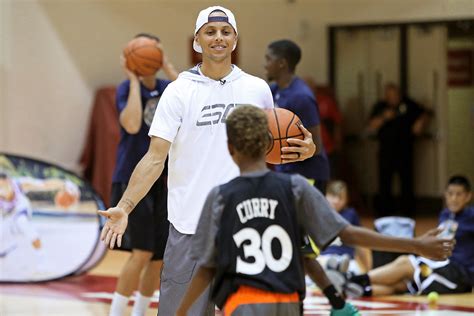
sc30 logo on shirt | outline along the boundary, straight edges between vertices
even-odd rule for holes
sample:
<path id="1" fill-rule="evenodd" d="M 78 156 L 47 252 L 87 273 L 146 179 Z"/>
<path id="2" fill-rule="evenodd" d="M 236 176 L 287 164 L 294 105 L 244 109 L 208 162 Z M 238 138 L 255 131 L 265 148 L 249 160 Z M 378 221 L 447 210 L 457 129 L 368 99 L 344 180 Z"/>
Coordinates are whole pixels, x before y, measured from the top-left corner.
<path id="1" fill-rule="evenodd" d="M 212 124 L 225 123 L 227 117 L 233 108 L 234 108 L 243 104 L 236 104 L 232 103 L 227 105 L 223 104 L 206 105 L 201 110 L 199 118 L 196 123 L 196 126 L 200 127 L 201 126 L 207 126 Z"/>

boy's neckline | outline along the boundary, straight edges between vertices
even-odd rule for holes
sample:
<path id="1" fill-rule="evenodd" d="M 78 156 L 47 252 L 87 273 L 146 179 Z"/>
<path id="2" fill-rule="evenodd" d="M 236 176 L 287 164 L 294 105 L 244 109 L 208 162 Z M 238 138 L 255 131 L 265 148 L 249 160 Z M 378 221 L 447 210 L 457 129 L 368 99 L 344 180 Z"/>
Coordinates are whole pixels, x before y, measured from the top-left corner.
<path id="1" fill-rule="evenodd" d="M 260 176 L 265 174 L 269 172 L 270 170 L 267 168 L 265 168 L 263 169 L 251 171 L 246 171 L 241 173 L 240 176 L 243 177 L 251 177 Z"/>

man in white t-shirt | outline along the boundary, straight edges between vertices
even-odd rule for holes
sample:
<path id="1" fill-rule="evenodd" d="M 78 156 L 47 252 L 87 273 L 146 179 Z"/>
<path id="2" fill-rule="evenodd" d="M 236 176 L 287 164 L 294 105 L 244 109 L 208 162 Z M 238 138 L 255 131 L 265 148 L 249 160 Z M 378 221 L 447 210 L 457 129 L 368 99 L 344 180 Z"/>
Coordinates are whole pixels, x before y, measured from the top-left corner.
<path id="1" fill-rule="evenodd" d="M 98 213 L 108 218 L 100 237 L 111 247 L 116 243 L 120 245 L 123 233 L 127 225 L 128 215 L 149 189 L 162 172 L 167 155 L 169 154 L 168 205 L 168 217 L 171 224 L 164 259 L 164 266 L 161 279 L 159 316 L 174 315 L 195 270 L 196 262 L 189 259 L 187 255 L 191 238 L 195 231 L 206 196 L 214 186 L 224 183 L 239 175 L 239 170 L 228 153 L 225 121 L 227 116 L 234 107 L 243 104 L 250 104 L 263 108 L 273 108 L 273 99 L 269 87 L 264 80 L 247 74 L 231 63 L 231 54 L 237 44 L 237 24 L 231 11 L 222 7 L 209 7 L 199 13 L 196 23 L 194 49 L 202 54 L 203 62 L 195 67 L 180 74 L 177 80 L 169 84 L 159 102 L 149 133 L 151 140 L 149 150 L 135 168 L 126 190 L 117 206 Z M 282 149 L 284 162 L 293 162 L 307 159 L 315 154 L 315 146 L 310 132 L 303 128 L 305 140 L 290 140 L 293 146 Z M 200 302 L 196 303 L 191 311 L 191 315 L 214 314 L 214 307 L 209 302 L 208 295 L 203 295 Z"/>

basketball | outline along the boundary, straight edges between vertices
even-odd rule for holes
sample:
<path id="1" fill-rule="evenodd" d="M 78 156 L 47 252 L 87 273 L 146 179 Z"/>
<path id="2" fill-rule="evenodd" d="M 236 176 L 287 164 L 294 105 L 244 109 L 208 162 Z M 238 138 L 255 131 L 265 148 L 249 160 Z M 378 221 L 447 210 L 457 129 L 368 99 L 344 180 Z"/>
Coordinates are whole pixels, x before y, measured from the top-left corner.
<path id="1" fill-rule="evenodd" d="M 58 191 L 55 195 L 54 201 L 55 201 L 56 206 L 66 209 L 74 205 L 79 201 L 80 197 L 80 191 L 78 187 L 73 183 L 67 180 L 66 180 L 64 184 L 64 188 Z"/>
<path id="2" fill-rule="evenodd" d="M 79 199 L 78 195 L 72 193 L 65 190 L 61 190 L 56 193 L 55 198 L 55 202 L 56 206 L 66 209 L 73 205 L 77 203 Z"/>
<path id="3" fill-rule="evenodd" d="M 162 51 L 158 48 L 155 40 L 144 37 L 139 37 L 130 41 L 125 48 L 123 52 L 127 68 L 139 76 L 149 76 L 154 74 L 162 67 L 163 59 Z"/>
<path id="4" fill-rule="evenodd" d="M 282 164 L 281 155 L 281 148 L 292 146 L 287 141 L 288 138 L 295 138 L 303 140 L 305 136 L 299 127 L 302 124 L 297 115 L 290 111 L 282 108 L 274 108 L 265 110 L 268 119 L 269 131 L 271 138 L 269 147 L 266 156 L 266 162 L 272 164 Z"/>

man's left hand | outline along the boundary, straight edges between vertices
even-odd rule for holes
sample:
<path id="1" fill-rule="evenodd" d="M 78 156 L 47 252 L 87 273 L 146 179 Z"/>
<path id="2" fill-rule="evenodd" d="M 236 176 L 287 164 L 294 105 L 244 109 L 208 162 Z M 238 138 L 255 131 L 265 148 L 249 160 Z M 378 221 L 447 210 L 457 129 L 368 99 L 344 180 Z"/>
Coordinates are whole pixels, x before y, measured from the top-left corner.
<path id="1" fill-rule="evenodd" d="M 304 140 L 292 138 L 287 139 L 288 143 L 293 146 L 289 147 L 282 147 L 281 149 L 282 153 L 281 157 L 283 163 L 288 163 L 306 160 L 314 155 L 316 151 L 316 146 L 313 140 L 312 134 L 302 125 L 299 125 L 300 128 L 304 135 Z"/>

